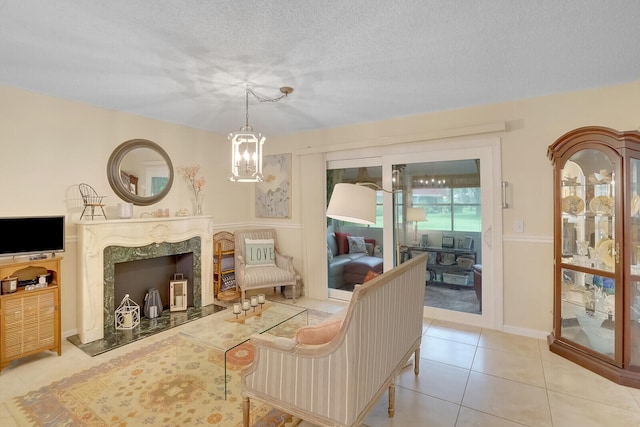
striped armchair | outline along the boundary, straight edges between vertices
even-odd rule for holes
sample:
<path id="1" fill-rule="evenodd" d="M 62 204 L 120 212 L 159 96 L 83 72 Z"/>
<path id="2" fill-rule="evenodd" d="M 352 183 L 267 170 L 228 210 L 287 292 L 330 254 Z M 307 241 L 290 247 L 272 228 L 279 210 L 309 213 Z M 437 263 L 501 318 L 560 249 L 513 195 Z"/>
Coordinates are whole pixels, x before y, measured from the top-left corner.
<path id="1" fill-rule="evenodd" d="M 385 392 L 389 389 L 389 417 L 394 413 L 395 378 L 414 353 L 414 373 L 419 374 L 419 352 L 422 333 L 426 267 L 426 255 L 423 254 L 355 288 L 344 318 L 335 336 L 325 343 L 317 345 L 303 344 L 295 340 L 263 334 L 251 337 L 256 350 L 254 361 L 242 373 L 243 418 L 245 427 L 250 423 L 250 399 L 259 399 L 283 411 L 313 423 L 329 426 L 352 426 L 362 424 L 366 416 Z"/>
<path id="2" fill-rule="evenodd" d="M 253 229 L 249 230 L 235 230 L 235 274 L 236 282 L 241 292 L 244 302 L 246 290 L 261 288 L 293 285 L 293 297 L 296 297 L 296 281 L 297 274 L 293 267 L 293 258 L 281 252 L 278 246 L 276 233 L 275 229 Z M 247 240 L 255 242 L 256 246 L 261 246 L 259 252 L 257 248 L 257 264 L 251 265 L 251 248 L 247 244 Z M 272 251 L 267 250 L 268 241 L 272 241 Z"/>

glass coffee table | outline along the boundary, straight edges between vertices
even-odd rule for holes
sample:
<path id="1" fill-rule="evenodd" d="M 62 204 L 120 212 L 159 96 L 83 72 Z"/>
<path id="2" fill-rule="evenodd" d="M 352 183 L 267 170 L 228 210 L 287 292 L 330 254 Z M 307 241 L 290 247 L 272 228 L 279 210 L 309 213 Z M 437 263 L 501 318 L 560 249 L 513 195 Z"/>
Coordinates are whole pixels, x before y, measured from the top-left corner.
<path id="1" fill-rule="evenodd" d="M 248 364 L 254 355 L 248 351 L 237 351 L 238 347 L 247 344 L 253 334 L 262 334 L 273 330 L 279 326 L 291 326 L 288 336 L 300 326 L 306 326 L 308 322 L 308 312 L 306 308 L 285 304 L 271 302 L 267 301 L 262 308 L 256 306 L 255 313 L 252 309 L 237 315 L 233 313 L 231 308 L 224 310 L 220 315 L 212 317 L 208 323 L 199 322 L 184 330 L 180 334 L 199 343 L 207 348 L 218 351 L 223 355 L 224 377 L 224 398 L 227 399 L 229 378 L 228 373 L 228 365 L 235 364 L 237 357 L 234 357 L 234 362 L 229 360 L 232 354 L 250 356 L 250 360 L 243 361 Z"/>

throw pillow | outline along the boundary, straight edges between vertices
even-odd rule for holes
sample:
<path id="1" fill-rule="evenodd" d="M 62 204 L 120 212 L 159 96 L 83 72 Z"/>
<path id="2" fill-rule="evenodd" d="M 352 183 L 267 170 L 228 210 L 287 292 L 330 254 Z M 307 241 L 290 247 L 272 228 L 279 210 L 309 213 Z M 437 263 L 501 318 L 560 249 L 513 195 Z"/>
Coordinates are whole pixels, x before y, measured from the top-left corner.
<path id="1" fill-rule="evenodd" d="M 349 235 L 348 233 L 340 232 L 335 232 L 336 240 L 338 248 L 338 255 L 343 255 L 349 253 L 349 245 L 347 239 Z"/>
<path id="2" fill-rule="evenodd" d="M 349 246 L 349 253 L 367 253 L 366 245 L 364 239 L 364 237 L 348 236 L 347 238 Z"/>
<path id="3" fill-rule="evenodd" d="M 275 256 L 274 239 L 245 239 L 245 262 L 247 267 L 254 267 L 275 266 Z"/>
<path id="4" fill-rule="evenodd" d="M 324 344 L 330 342 L 337 334 L 342 324 L 343 319 L 333 319 L 333 320 L 320 323 L 316 325 L 302 327 L 297 330 L 295 336 L 295 340 L 299 343 L 303 344 L 316 345 Z"/>
<path id="5" fill-rule="evenodd" d="M 374 270 L 369 270 L 365 277 L 364 276 L 363 283 L 369 282 L 367 281 L 371 280 L 379 275 L 379 274 L 373 271 Z"/>

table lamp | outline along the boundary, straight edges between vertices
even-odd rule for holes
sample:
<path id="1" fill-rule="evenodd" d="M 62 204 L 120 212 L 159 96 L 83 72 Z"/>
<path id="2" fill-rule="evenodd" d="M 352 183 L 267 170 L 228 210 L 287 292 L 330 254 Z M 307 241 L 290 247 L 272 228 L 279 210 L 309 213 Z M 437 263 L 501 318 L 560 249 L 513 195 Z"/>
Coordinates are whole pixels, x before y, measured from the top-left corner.
<path id="1" fill-rule="evenodd" d="M 418 222 L 422 221 L 426 221 L 426 213 L 424 208 L 411 207 L 407 209 L 407 221 L 414 221 L 414 245 L 418 246 L 417 232 Z"/>

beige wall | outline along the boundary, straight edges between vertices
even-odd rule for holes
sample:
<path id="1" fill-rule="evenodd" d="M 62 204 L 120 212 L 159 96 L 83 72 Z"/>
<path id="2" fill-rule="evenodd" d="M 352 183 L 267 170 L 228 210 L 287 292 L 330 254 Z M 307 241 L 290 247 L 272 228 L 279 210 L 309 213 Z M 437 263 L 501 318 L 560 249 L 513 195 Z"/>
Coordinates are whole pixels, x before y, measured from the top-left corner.
<path id="1" fill-rule="evenodd" d="M 168 152 L 175 166 L 199 163 L 207 180 L 204 209 L 221 229 L 232 229 L 249 224 L 275 226 L 282 231 L 282 248 L 293 255 L 316 251 L 320 260 L 324 247 L 309 248 L 305 245 L 304 220 L 302 213 L 298 153 L 323 147 L 334 150 L 342 144 L 381 144 L 385 141 L 409 139 L 414 135 L 436 134 L 488 123 L 505 122 L 508 130 L 498 134 L 502 139 L 502 177 L 511 184 L 511 208 L 504 210 L 504 323 L 506 329 L 527 334 L 542 334 L 551 330 L 552 285 L 552 183 L 551 166 L 546 156 L 547 146 L 564 133 L 579 126 L 600 125 L 622 130 L 638 129 L 640 117 L 640 82 L 611 87 L 359 125 L 269 138 L 265 147 L 266 154 L 294 152 L 292 183 L 292 215 L 290 219 L 276 220 L 256 219 L 253 214 L 253 185 L 228 183 L 230 148 L 225 136 L 6 87 L 0 87 L 0 141 L 2 164 L 0 171 L 2 215 L 32 215 L 65 214 L 70 225 L 79 215 L 79 202 L 74 186 L 81 182 L 88 182 L 106 195 L 112 212 L 118 202 L 106 179 L 106 162 L 112 150 L 123 141 L 134 138 L 149 139 L 159 144 Z M 75 328 L 75 248 L 69 246 L 63 264 L 64 281 L 62 291 L 63 333 L 71 333 Z M 193 207 L 186 183 L 177 176 L 174 186 L 167 198 L 154 206 L 135 208 L 135 215 L 161 207 L 169 207 L 172 212 L 182 207 Z M 324 209 L 324 194 L 315 196 L 304 194 L 305 210 L 316 204 L 316 209 Z M 513 233 L 514 219 L 523 219 L 525 227 L 524 234 Z M 68 231 L 68 246 L 74 244 L 75 231 L 71 225 Z M 296 267 L 304 274 L 304 267 L 297 258 Z M 320 162 L 323 156 L 313 156 Z"/>
<path id="2" fill-rule="evenodd" d="M 297 151 L 301 153 L 339 150 L 341 144 L 357 146 L 378 145 L 393 141 L 412 140 L 414 136 L 463 133 L 472 126 L 502 122 L 506 123 L 506 131 L 498 133 L 502 140 L 502 178 L 510 183 L 510 208 L 503 211 L 504 257 L 504 329 L 529 335 L 543 336 L 552 329 L 553 278 L 552 273 L 553 254 L 552 249 L 553 230 L 552 167 L 546 156 L 547 147 L 565 132 L 581 126 L 596 125 L 607 126 L 620 130 L 640 129 L 640 81 L 629 84 L 452 111 L 443 112 L 335 129 L 301 133 L 272 139 L 270 149 L 276 152 Z M 514 233 L 513 224 L 516 219 L 524 220 L 524 233 Z M 317 209 L 321 209 L 326 201 L 316 198 Z M 298 215 L 300 207 L 294 204 L 294 215 Z M 429 143 L 423 143 L 427 150 Z"/>

